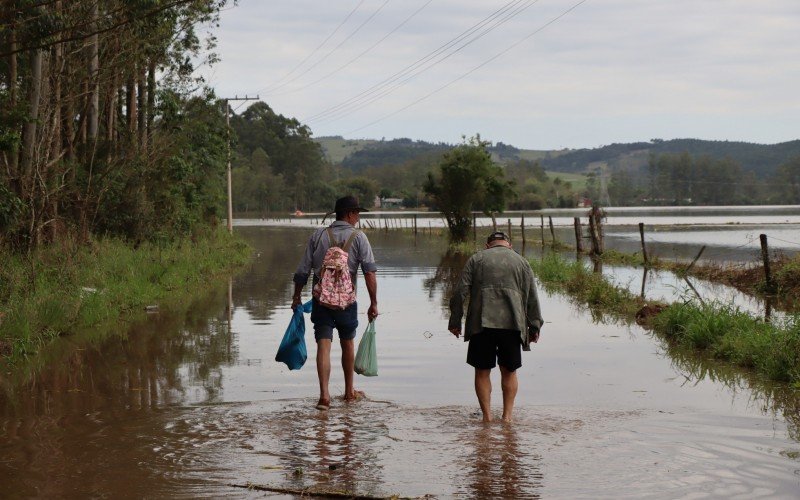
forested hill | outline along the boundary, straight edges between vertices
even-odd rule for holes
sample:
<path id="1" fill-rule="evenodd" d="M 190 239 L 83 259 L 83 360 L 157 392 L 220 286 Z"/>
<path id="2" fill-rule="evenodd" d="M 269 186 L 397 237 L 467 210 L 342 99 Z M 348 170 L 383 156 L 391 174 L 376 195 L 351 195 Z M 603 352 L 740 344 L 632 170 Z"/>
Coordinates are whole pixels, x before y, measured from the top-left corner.
<path id="1" fill-rule="evenodd" d="M 540 160 L 545 170 L 577 173 L 587 171 L 599 166 L 607 166 L 613 169 L 640 169 L 647 166 L 650 155 L 687 152 L 692 156 L 708 156 L 715 159 L 730 158 L 739 163 L 744 170 L 761 175 L 772 175 L 779 165 L 800 154 L 800 140 L 791 141 L 772 145 L 726 141 L 711 141 L 695 139 L 683 139 L 665 140 L 655 139 L 650 142 L 620 143 L 589 149 L 549 151 L 540 151 L 521 149 L 499 142 L 489 149 L 496 160 Z M 330 161 L 358 172 L 370 166 L 397 165 L 414 158 L 448 149 L 451 145 L 444 143 L 436 144 L 408 139 L 382 140 L 346 140 L 339 136 L 317 138 Z"/>
<path id="2" fill-rule="evenodd" d="M 800 140 L 791 141 L 772 145 L 726 141 L 710 141 L 695 139 L 656 140 L 649 142 L 614 144 L 592 149 L 571 150 L 558 155 L 547 156 L 542 165 L 548 170 L 567 172 L 582 172 L 594 164 L 605 164 L 612 167 L 643 167 L 647 165 L 650 154 L 687 153 L 692 156 L 709 156 L 715 159 L 731 158 L 742 166 L 743 170 L 762 175 L 772 175 L 780 164 L 786 162 L 789 158 L 800 155 Z"/>

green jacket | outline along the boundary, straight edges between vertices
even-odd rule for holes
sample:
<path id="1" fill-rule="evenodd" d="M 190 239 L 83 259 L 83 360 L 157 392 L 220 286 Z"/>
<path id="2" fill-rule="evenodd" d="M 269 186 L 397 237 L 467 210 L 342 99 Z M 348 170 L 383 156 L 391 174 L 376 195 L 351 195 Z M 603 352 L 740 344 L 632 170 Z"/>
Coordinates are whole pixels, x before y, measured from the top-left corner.
<path id="1" fill-rule="evenodd" d="M 469 259 L 463 270 L 460 282 L 450 301 L 450 310 L 451 314 L 448 328 L 460 328 L 462 319 L 464 303 L 469 295 L 469 304 L 464 331 L 464 340 L 469 341 L 472 336 L 481 332 L 484 327 L 516 330 L 520 332 L 523 350 L 530 350 L 529 328 L 534 333 L 543 325 L 533 274 L 529 263 L 510 248 L 503 246 L 496 246 L 478 252 Z"/>

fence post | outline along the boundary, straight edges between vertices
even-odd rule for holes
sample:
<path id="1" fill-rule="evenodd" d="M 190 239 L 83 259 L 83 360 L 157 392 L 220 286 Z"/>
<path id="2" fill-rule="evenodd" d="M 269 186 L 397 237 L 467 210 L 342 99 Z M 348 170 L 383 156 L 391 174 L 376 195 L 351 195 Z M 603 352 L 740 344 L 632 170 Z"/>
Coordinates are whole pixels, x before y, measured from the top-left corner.
<path id="1" fill-rule="evenodd" d="M 526 242 L 525 231 L 525 221 L 524 214 L 522 214 L 521 217 L 521 237 L 523 246 L 524 246 Z"/>
<path id="2" fill-rule="evenodd" d="M 512 226 L 511 219 L 509 218 L 507 219 L 508 231 L 508 236 L 510 240 L 511 238 L 512 230 Z"/>
<path id="3" fill-rule="evenodd" d="M 473 242 L 476 243 L 477 241 L 477 227 L 476 220 L 477 218 L 475 214 L 473 212 Z"/>
<path id="4" fill-rule="evenodd" d="M 649 261 L 647 252 L 646 247 L 644 233 L 644 223 L 638 223 L 641 241 L 641 245 L 644 261 L 645 266 L 649 265 Z"/>
<path id="5" fill-rule="evenodd" d="M 417 215 L 415 214 L 414 213 L 413 220 L 414 235 L 417 236 Z"/>
<path id="6" fill-rule="evenodd" d="M 554 232 L 554 228 L 552 218 L 551 216 L 548 217 L 549 221 L 549 226 L 551 234 L 552 240 L 552 244 L 555 245 L 556 243 L 556 237 Z"/>
<path id="7" fill-rule="evenodd" d="M 574 217 L 574 226 L 576 242 L 576 250 L 578 254 L 583 253 L 582 240 L 582 232 L 580 218 L 578 217 Z"/>
<path id="8" fill-rule="evenodd" d="M 688 265 L 684 271 L 684 273 L 688 273 L 703 253 L 706 248 L 706 245 L 703 245 L 698 253 L 691 263 Z"/>
<path id="9" fill-rule="evenodd" d="M 766 290 L 770 293 L 774 291 L 771 275 L 769 254 L 768 243 L 766 234 L 760 234 L 759 238 L 760 238 L 762 256 L 764 268 L 766 284 Z"/>
<path id="10" fill-rule="evenodd" d="M 540 215 L 541 227 L 541 240 L 543 246 L 545 242 L 544 231 L 544 220 L 543 215 Z"/>

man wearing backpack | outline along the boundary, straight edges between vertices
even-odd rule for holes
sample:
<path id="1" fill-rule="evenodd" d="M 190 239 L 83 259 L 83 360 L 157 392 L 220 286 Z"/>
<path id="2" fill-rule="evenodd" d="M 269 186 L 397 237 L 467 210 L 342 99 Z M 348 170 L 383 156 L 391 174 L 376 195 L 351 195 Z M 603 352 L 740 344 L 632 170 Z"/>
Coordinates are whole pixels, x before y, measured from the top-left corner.
<path id="1" fill-rule="evenodd" d="M 490 407 L 491 391 L 490 371 L 499 364 L 503 400 L 503 421 L 510 422 L 518 386 L 516 370 L 521 366 L 521 350 L 530 351 L 530 343 L 538 342 L 542 319 L 532 271 L 529 262 L 512 250 L 508 236 L 502 232 L 495 232 L 489 235 L 485 249 L 472 255 L 465 265 L 458 287 L 450 300 L 450 318 L 448 328 L 456 337 L 460 337 L 464 302 L 469 296 L 469 306 L 465 323 L 464 340 L 469 342 L 466 362 L 475 368 L 475 388 L 485 423 L 492 420 Z"/>
<path id="2" fill-rule="evenodd" d="M 328 411 L 330 404 L 329 384 L 331 369 L 330 354 L 334 328 L 338 331 L 342 353 L 342 364 L 345 381 L 345 401 L 353 401 L 363 394 L 353 388 L 355 350 L 354 341 L 358 324 L 355 294 L 357 270 L 361 266 L 370 300 L 367 316 L 370 323 L 378 316 L 376 266 L 371 246 L 366 235 L 354 227 L 360 219 L 360 212 L 366 211 L 354 196 L 346 196 L 335 201 L 336 220 L 330 226 L 317 229 L 309 239 L 305 252 L 294 276 L 295 287 L 292 303 L 293 310 L 301 305 L 301 291 L 313 273 L 313 297 L 311 318 L 317 344 L 316 362 L 320 388 L 320 398 L 315 408 Z"/>

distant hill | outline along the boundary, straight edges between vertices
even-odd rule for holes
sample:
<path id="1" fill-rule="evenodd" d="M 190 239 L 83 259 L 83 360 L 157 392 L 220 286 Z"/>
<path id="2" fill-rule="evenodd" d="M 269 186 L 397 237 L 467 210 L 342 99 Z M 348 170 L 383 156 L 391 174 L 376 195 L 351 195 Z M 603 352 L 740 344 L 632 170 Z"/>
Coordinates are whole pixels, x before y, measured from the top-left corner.
<path id="1" fill-rule="evenodd" d="M 770 145 L 728 141 L 711 141 L 696 139 L 681 139 L 665 140 L 655 139 L 649 142 L 618 143 L 591 149 L 560 150 L 546 151 L 521 149 L 498 141 L 489 149 L 496 161 L 539 160 L 547 171 L 577 174 L 582 174 L 592 170 L 600 169 L 640 171 L 646 167 L 651 154 L 681 153 L 686 152 L 693 156 L 707 155 L 715 159 L 730 158 L 742 165 L 743 169 L 761 176 L 772 175 L 778 166 L 794 156 L 800 156 L 800 140 Z M 403 138 L 386 141 L 382 140 L 348 140 L 338 136 L 317 138 L 329 160 L 356 171 L 372 166 L 397 165 L 420 156 L 447 150 L 453 145 L 445 143 L 432 143 Z"/>
<path id="2" fill-rule="evenodd" d="M 792 157 L 800 155 L 800 140 L 791 141 L 772 145 L 726 141 L 710 141 L 695 139 L 656 140 L 645 142 L 621 144 L 613 144 L 597 148 L 573 150 L 543 159 L 542 164 L 547 170 L 578 173 L 595 167 L 606 166 L 612 169 L 630 169 L 647 167 L 650 154 L 682 153 L 686 152 L 693 156 L 707 155 L 715 159 L 730 158 L 741 164 L 744 170 L 761 175 L 772 175 L 778 166 Z"/>

